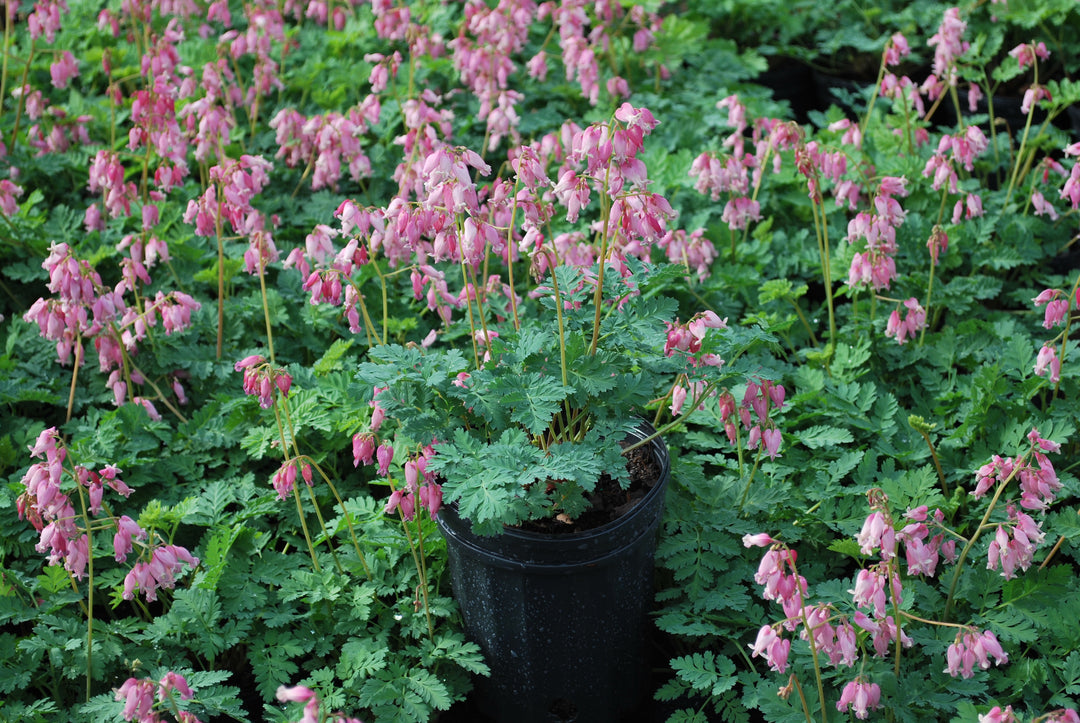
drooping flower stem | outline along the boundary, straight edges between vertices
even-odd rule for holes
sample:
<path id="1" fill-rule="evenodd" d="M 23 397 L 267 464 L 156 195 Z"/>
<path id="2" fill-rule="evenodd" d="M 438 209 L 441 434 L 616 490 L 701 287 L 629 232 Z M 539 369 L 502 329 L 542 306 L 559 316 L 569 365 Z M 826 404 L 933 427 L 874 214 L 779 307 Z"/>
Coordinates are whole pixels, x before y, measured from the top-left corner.
<path id="1" fill-rule="evenodd" d="M 806 612 L 807 605 L 800 605 L 800 619 L 807 634 L 815 675 L 821 709 L 821 723 L 827 723 L 826 704 L 823 686 L 823 680 L 813 626 L 809 624 Z M 801 599 L 802 595 L 797 568 L 793 557 L 789 557 L 788 561 L 796 581 L 796 592 Z"/>
<path id="2" fill-rule="evenodd" d="M 1036 106 L 1036 102 L 1033 101 L 1028 111 L 1020 144 L 1015 160 L 1007 191 L 1003 208 L 1007 208 L 1013 191 L 1018 178 L 1020 169 L 1024 158 L 1024 154 Z M 1034 78 L 1032 88 L 1038 88 L 1038 63 L 1033 61 L 1032 65 Z"/>
<path id="3" fill-rule="evenodd" d="M 886 567 L 887 583 L 893 608 L 895 625 L 896 625 L 895 647 L 894 674 L 898 681 L 900 679 L 901 671 L 902 645 L 902 619 L 899 600 L 896 593 L 896 587 L 893 583 L 894 575 L 899 576 L 899 572 L 895 556 L 887 560 Z"/>
<path id="4" fill-rule="evenodd" d="M 828 368 L 836 342 L 836 328 L 833 295 L 831 276 L 830 246 L 824 206 L 820 196 L 815 195 L 811 206 L 822 265 L 829 322 L 829 347 L 826 359 L 826 368 Z"/>
<path id="5" fill-rule="evenodd" d="M 795 674 L 791 674 L 790 681 L 794 683 L 795 689 L 799 697 L 807 723 L 812 723 L 812 719 L 810 714 L 806 697 L 798 678 Z"/>
<path id="6" fill-rule="evenodd" d="M 215 227 L 218 255 L 218 318 L 216 354 L 216 359 L 220 360 L 222 355 L 223 341 L 224 307 L 225 288 L 224 279 L 224 271 L 225 255 L 223 241 L 222 215 L 224 202 L 222 196 L 222 189 L 219 183 L 216 189 L 216 196 L 218 200 L 218 207 L 215 216 Z M 264 288 L 263 299 L 265 308 L 266 302 Z"/>
<path id="7" fill-rule="evenodd" d="M 297 509 L 298 516 L 300 521 L 306 544 L 316 572 L 320 572 L 321 568 L 316 555 L 303 511 L 301 499 L 296 485 L 294 483 L 292 490 Z M 272 404 L 278 429 L 280 445 L 283 450 L 287 449 L 285 434 L 281 418 L 281 414 L 278 408 L 277 404 Z"/>
<path id="8" fill-rule="evenodd" d="M 258 270 L 262 303 L 266 330 L 268 349 L 268 356 L 272 367 L 276 365 L 275 355 L 273 342 L 272 323 L 269 308 L 265 275 L 266 258 L 260 241 L 258 251 Z M 221 319 L 219 315 L 219 346 L 221 341 Z M 221 308 L 220 303 L 221 297 L 219 294 L 219 314 Z M 221 278 L 219 269 L 219 284 Z"/>
<path id="9" fill-rule="evenodd" d="M 9 148 L 13 150 L 16 148 L 16 141 L 18 133 L 21 116 L 25 103 L 26 93 L 20 93 L 17 101 L 15 118 L 13 126 Z M 27 59 L 23 71 L 19 87 L 21 89 L 26 87 L 30 68 L 34 55 L 34 50 L 35 40 L 31 38 Z M 5 34 L 12 23 L 10 20 L 5 19 Z M 5 62 L 7 57 L 7 41 L 5 38 Z"/>
<path id="10" fill-rule="evenodd" d="M 737 515 L 741 515 L 743 509 L 753 480 L 760 463 L 764 448 L 763 446 L 759 446 L 755 459 L 740 499 L 737 511 Z M 742 468 L 742 456 L 740 447 L 740 473 Z M 736 430 L 737 440 L 738 444 L 738 433 Z"/>
<path id="11" fill-rule="evenodd" d="M 954 573 L 947 596 L 943 616 L 944 621 L 948 621 L 951 610 L 958 581 L 967 556 L 984 529 L 1004 490 L 1016 475 L 1025 466 L 1027 455 L 1016 461 L 1010 474 L 1002 481 L 998 483 L 997 488 L 979 524 L 959 555 L 954 569 Z"/>
<path id="12" fill-rule="evenodd" d="M 86 679 L 86 700 L 90 701 L 91 696 L 93 639 L 94 606 L 94 589 L 93 544 L 91 522 L 88 512 L 85 496 L 82 485 L 78 480 L 78 476 L 73 474 L 79 496 L 82 515 L 86 530 L 87 542 L 87 564 L 88 586 L 86 609 L 87 619 Z"/>
<path id="13" fill-rule="evenodd" d="M 71 421 L 75 396 L 76 387 L 79 369 L 82 363 L 83 355 L 83 347 L 80 330 L 76 327 L 76 337 L 74 347 L 74 360 L 69 395 L 66 412 L 66 423 Z"/>
<path id="14" fill-rule="evenodd" d="M 624 455 L 662 436 L 679 425 L 693 413 L 711 395 L 716 384 L 705 384 L 692 400 L 683 405 L 684 411 L 665 425 L 659 427 L 652 433 L 623 448 L 621 453 Z"/>
<path id="15" fill-rule="evenodd" d="M 428 579 L 426 567 L 426 556 L 424 550 L 424 537 L 421 522 L 421 516 L 418 512 L 415 517 L 417 532 L 417 550 L 413 557 L 418 558 L 418 574 L 420 577 L 420 581 L 418 585 L 422 599 L 429 636 L 429 640 L 434 641 L 434 628 L 428 598 Z"/>
<path id="16" fill-rule="evenodd" d="M 601 244 L 598 256 L 598 270 L 593 302 L 595 312 L 592 339 L 589 348 L 589 355 L 595 355 L 598 344 L 602 313 L 603 287 L 605 269 L 609 243 L 611 202 L 609 193 L 610 163 L 605 170 L 605 174 L 600 191 L 601 211 Z"/>
<path id="17" fill-rule="evenodd" d="M 929 431 L 933 429 L 934 425 L 927 424 L 922 418 L 915 415 L 910 415 L 908 419 L 909 425 L 923 437 L 929 449 L 942 489 L 943 495 L 947 498 L 951 497 L 948 485 L 934 445 L 929 435 Z"/>
<path id="18" fill-rule="evenodd" d="M 312 465 L 328 486 L 335 498 L 342 512 L 359 560 L 369 581 L 372 580 L 372 573 L 370 568 L 362 551 L 357 538 L 351 514 L 348 510 L 339 492 L 328 475 L 325 472 L 314 460 L 306 456 L 302 458 Z"/>
<path id="19" fill-rule="evenodd" d="M 1072 317 L 1072 313 L 1067 313 L 1064 318 L 1065 322 L 1064 328 L 1061 335 L 1061 341 L 1058 353 L 1058 359 L 1063 360 L 1065 359 L 1066 348 L 1069 338 Z M 1071 299 L 1077 299 L 1080 292 L 1080 276 L 1079 274 L 1068 297 Z M 1051 396 L 1051 400 L 1056 399 L 1060 385 L 1060 375 L 1058 379 L 1055 383 Z"/>

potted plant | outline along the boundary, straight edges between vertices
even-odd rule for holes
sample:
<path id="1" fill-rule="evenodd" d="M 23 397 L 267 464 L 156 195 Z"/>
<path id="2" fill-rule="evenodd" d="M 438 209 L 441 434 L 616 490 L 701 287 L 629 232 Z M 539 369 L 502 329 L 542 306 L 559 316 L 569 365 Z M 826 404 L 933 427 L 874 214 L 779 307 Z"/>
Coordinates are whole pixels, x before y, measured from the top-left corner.
<path id="1" fill-rule="evenodd" d="M 648 110 L 624 103 L 608 121 L 566 130 L 567 143 L 525 145 L 512 154 L 513 177 L 477 189 L 466 171 L 490 172 L 475 153 L 455 149 L 426 164 L 425 190 L 437 203 L 419 205 L 412 217 L 449 232 L 466 285 L 460 333 L 445 332 L 452 344 L 376 346 L 359 368 L 358 378 L 372 389 L 374 429 L 357 436 L 357 457 L 380 462 L 384 474 L 402 453 L 404 485 L 396 485 L 386 508 L 410 517 L 419 505 L 437 517 L 449 547 L 452 582 L 469 633 L 481 646 L 494 673 L 486 684 L 486 709 L 498 720 L 613 720 L 639 701 L 655 539 L 670 465 L 660 434 L 679 423 L 739 371 L 724 361 L 738 338 L 713 311 L 701 312 L 680 324 L 675 301 L 655 294 L 662 284 L 688 272 L 679 266 L 651 267 L 639 259 L 654 244 L 672 243 L 671 208 L 663 197 L 649 192 L 645 165 L 637 156 L 656 121 Z M 533 286 L 523 297 L 517 296 L 510 263 L 508 285 L 471 283 L 491 252 L 505 259 L 517 251 L 530 257 Z M 375 446 L 376 432 L 386 438 L 386 419 L 396 421 L 394 443 Z M 557 206 L 563 207 L 567 232 L 550 234 Z M 584 217 L 591 205 L 600 211 L 589 224 Z M 548 178 L 559 156 L 558 182 Z M 773 454 L 780 439 L 766 432 Z M 504 199 L 482 207 L 476 198 Z"/>

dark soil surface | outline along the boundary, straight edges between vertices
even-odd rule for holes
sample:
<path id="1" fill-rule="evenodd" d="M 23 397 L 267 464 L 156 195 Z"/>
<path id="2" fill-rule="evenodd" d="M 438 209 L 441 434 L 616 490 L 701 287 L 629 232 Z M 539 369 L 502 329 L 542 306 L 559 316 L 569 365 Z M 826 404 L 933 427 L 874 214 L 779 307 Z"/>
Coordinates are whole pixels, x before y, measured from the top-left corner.
<path id="1" fill-rule="evenodd" d="M 554 518 L 523 523 L 519 528 L 526 531 L 547 534 L 562 534 L 586 531 L 602 526 L 619 518 L 635 506 L 659 480 L 661 469 L 647 444 L 625 454 L 631 484 L 625 490 L 614 480 L 605 474 L 600 479 L 590 497 L 591 507 L 574 520 Z"/>

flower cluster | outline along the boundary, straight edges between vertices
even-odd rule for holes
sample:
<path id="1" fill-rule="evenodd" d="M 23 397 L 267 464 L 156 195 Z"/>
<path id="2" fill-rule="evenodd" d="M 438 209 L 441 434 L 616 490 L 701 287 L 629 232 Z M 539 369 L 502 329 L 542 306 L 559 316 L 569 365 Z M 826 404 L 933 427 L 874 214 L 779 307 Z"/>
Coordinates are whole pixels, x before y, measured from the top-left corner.
<path id="1" fill-rule="evenodd" d="M 182 219 L 187 223 L 194 223 L 196 235 L 216 237 L 224 233 L 223 224 L 227 221 L 233 231 L 249 240 L 249 249 L 244 253 L 245 266 L 248 273 L 255 274 L 267 264 L 277 260 L 278 253 L 264 215 L 252 206 L 252 200 L 267 185 L 272 164 L 260 157 L 244 154 L 237 160 L 227 159 L 209 169 L 209 178 L 211 183 L 200 197 L 189 202 Z"/>
<path id="2" fill-rule="evenodd" d="M 855 253 L 850 266 L 848 283 L 852 288 L 871 287 L 875 290 L 888 289 L 897 275 L 894 258 L 897 251 L 896 231 L 903 223 L 906 216 L 897 199 L 908 195 L 907 179 L 902 177 L 883 177 L 873 200 L 874 212 L 860 211 L 848 224 L 847 242 L 852 244 L 861 239 L 866 240 L 866 251 Z"/>
<path id="3" fill-rule="evenodd" d="M 971 494 L 977 499 L 983 497 L 996 485 L 1006 486 L 1015 477 L 1020 476 L 1021 507 L 1028 510 L 1045 511 L 1054 500 L 1056 492 L 1062 488 L 1051 462 L 1045 452 L 1056 453 L 1060 451 L 1060 445 L 1041 436 L 1037 429 L 1033 428 L 1026 437 L 1031 444 L 1031 455 L 1023 455 L 1011 460 L 994 455 L 991 461 L 981 467 L 976 474 L 976 486 Z"/>
<path id="4" fill-rule="evenodd" d="M 121 714 L 125 721 L 133 721 L 137 723 L 163 723 L 162 713 L 168 711 L 173 713 L 176 723 L 200 723 L 199 719 L 193 714 L 187 711 L 179 710 L 173 697 L 177 692 L 181 700 L 190 700 L 195 695 L 182 675 L 169 670 L 158 680 L 151 678 L 129 678 L 115 691 L 115 700 L 124 702 L 124 707 Z"/>
<path id="5" fill-rule="evenodd" d="M 806 641 L 833 666 L 852 668 L 859 660 L 858 628 L 872 633 L 876 654 L 884 657 L 889 643 L 899 633 L 891 616 L 880 622 L 872 620 L 860 611 L 852 617 L 837 614 L 833 604 L 804 604 L 808 583 L 796 570 L 797 553 L 763 533 L 743 536 L 744 546 L 770 546 L 759 566 L 755 581 L 763 586 L 762 596 L 767 600 L 775 600 L 782 605 L 786 618 L 777 624 L 763 626 L 759 631 L 755 643 L 751 645 L 752 656 L 764 655 L 772 670 L 782 673 L 786 670 L 792 641 L 781 636 L 780 629 L 799 633 L 801 639 Z M 842 711 L 851 707 L 859 718 L 865 718 L 868 709 L 877 708 L 881 691 L 862 676 L 858 676 L 845 686 L 837 708 Z M 906 646 L 912 643 L 900 632 Z"/>
<path id="6" fill-rule="evenodd" d="M 449 325 L 453 311 L 476 299 L 487 301 L 499 295 L 517 304 L 512 289 L 495 273 L 481 283 L 465 281 L 461 290 L 453 292 L 437 262 L 466 263 L 477 271 L 489 253 L 509 264 L 518 253 L 532 257 L 532 272 L 539 277 L 556 263 L 587 268 L 597 261 L 600 248 L 576 231 L 559 232 L 552 238 L 546 233 L 558 205 L 565 209 L 567 222 L 574 224 L 599 192 L 606 194 L 610 202 L 607 247 L 608 259 L 620 264 L 627 255 L 648 259 L 652 245 L 661 246 L 673 261 L 695 268 L 700 277 L 715 251 L 700 230 L 689 235 L 667 227 L 675 215 L 665 197 L 648 191 L 647 171 L 639 156 L 645 138 L 658 123 L 648 110 L 625 103 L 615 112 L 612 123 L 597 123 L 583 129 L 570 124 L 536 142 L 511 149 L 509 162 L 517 184 L 499 177 L 485 187 L 478 186 L 472 175 L 487 176 L 492 170 L 475 151 L 448 146 L 434 131 L 446 122 L 421 99 L 406 109 L 406 125 L 416 125 L 403 138 L 409 160 L 397 169 L 401 193 L 383 208 L 363 208 L 346 199 L 335 212 L 341 227 L 316 226 L 304 245 L 290 253 L 284 265 L 300 270 L 313 303 L 341 304 L 352 333 L 362 331 L 363 298 L 351 277 L 360 267 L 385 257 L 392 268 L 412 262 L 413 295 Z M 334 238 L 341 238 L 345 246 L 335 249 Z"/>
<path id="7" fill-rule="evenodd" d="M 308 118 L 293 109 L 283 109 L 268 123 L 275 131 L 279 149 L 275 157 L 283 159 L 289 168 L 301 166 L 311 173 L 311 190 L 326 188 L 336 190 L 345 169 L 354 182 L 371 175 L 371 162 L 362 150 L 362 135 L 379 120 L 380 106 L 375 96 L 369 96 L 364 103 L 351 109 L 346 113 L 329 113 Z"/>
<path id="8" fill-rule="evenodd" d="M 76 483 L 79 498 L 86 506 L 84 515 L 76 512 L 69 496 L 61 488 L 67 451 L 55 427 L 41 433 L 30 450 L 33 457 L 43 457 L 44 461 L 30 466 L 22 481 L 25 490 L 16 501 L 20 518 L 29 519 L 41 536 L 36 548 L 41 553 L 49 552 L 49 565 L 63 564 L 75 579 L 84 577 L 92 553 L 88 528 L 79 526 L 78 519 L 90 526 L 89 515 L 100 516 L 103 509 L 103 494 L 106 487 L 126 498 L 133 492 L 119 477 L 120 470 L 109 464 L 97 472 L 80 465 L 73 465 L 68 473 Z M 185 548 L 174 545 L 149 546 L 149 533 L 126 515 L 108 518 L 108 523 L 114 526 L 113 548 L 116 562 L 125 562 L 132 551 L 134 540 L 140 540 L 148 561 L 140 559 L 128 573 L 124 581 L 123 598 L 132 599 L 136 589 L 143 590 L 148 601 L 156 599 L 156 588 L 173 588 L 183 561 L 193 568 L 199 563 Z"/>
<path id="9" fill-rule="evenodd" d="M 1067 337 L 1068 328 L 1074 304 L 1080 308 L 1080 286 L 1068 293 L 1059 289 L 1046 289 L 1032 299 L 1036 308 L 1044 306 L 1043 327 L 1048 330 L 1061 326 L 1065 327 L 1055 338 L 1044 342 L 1037 355 L 1033 371 L 1038 376 L 1047 375 L 1052 383 L 1057 384 L 1060 380 L 1063 349 L 1059 352 L 1059 343 L 1064 347 Z M 1079 163 L 1073 168 L 1080 168 Z"/>
<path id="10" fill-rule="evenodd" d="M 274 404 L 274 389 L 284 397 L 288 396 L 292 381 L 291 375 L 283 368 L 274 368 L 262 355 L 251 355 L 237 362 L 234 367 L 236 371 L 243 371 L 243 387 L 245 394 L 258 397 L 261 408 L 268 409 Z"/>
<path id="11" fill-rule="evenodd" d="M 880 687 L 875 683 L 869 683 L 862 675 L 848 682 L 845 686 L 837 703 L 837 710 L 843 712 L 850 709 L 857 719 L 863 720 L 867 719 L 869 711 L 877 709 L 880 705 L 880 698 L 881 694 Z"/>
<path id="12" fill-rule="evenodd" d="M 385 515 L 398 511 L 406 521 L 414 518 L 418 503 L 432 518 L 436 517 L 442 505 L 442 488 L 436 475 L 427 469 L 429 460 L 436 454 L 434 444 L 422 447 L 418 454 L 404 462 L 402 469 L 405 482 L 403 487 L 395 488 L 391 480 L 392 491 L 384 508 Z M 372 431 L 355 434 L 352 440 L 355 467 L 363 464 L 377 464 L 378 476 L 390 477 L 390 468 L 394 455 L 393 445 L 388 442 L 378 443 Z M 377 430 L 381 416 L 381 409 L 376 404 L 371 427 Z"/>
<path id="13" fill-rule="evenodd" d="M 278 701 L 285 702 L 291 702 L 304 703 L 303 714 L 298 723 L 363 723 L 359 719 L 347 717 L 342 713 L 338 712 L 332 713 L 321 711 L 321 702 L 315 691 L 303 685 L 291 686 L 281 685 L 278 689 L 276 695 Z"/>
<path id="14" fill-rule="evenodd" d="M 926 327 L 926 311 L 913 296 L 902 304 L 907 310 L 905 317 L 901 319 L 899 309 L 894 309 L 888 319 L 885 333 L 886 337 L 895 337 L 898 343 L 903 345 L 908 338 L 913 338 L 922 329 Z"/>
<path id="15" fill-rule="evenodd" d="M 988 630 L 981 633 L 973 630 L 959 632 L 947 651 L 947 666 L 945 671 L 954 677 L 971 678 L 976 664 L 984 670 L 990 667 L 991 657 L 995 666 L 1008 662 L 1008 658 L 993 632 Z"/>
<path id="16" fill-rule="evenodd" d="M 121 260 L 121 280 L 113 289 L 105 286 L 100 275 L 87 261 L 77 258 L 67 243 L 51 244 L 49 255 L 42 264 L 51 279 L 47 288 L 57 296 L 49 299 L 39 298 L 24 315 L 25 321 L 37 323 L 43 337 L 56 342 L 59 361 L 66 365 L 74 354 L 76 366 L 84 363 L 84 342 L 91 339 L 98 355 L 100 372 L 109 374 L 107 384 L 113 392 L 117 407 L 128 401 L 129 385 L 146 381 L 137 368 L 128 370 L 132 356 L 160 318 L 166 335 L 185 330 L 191 323 L 191 315 L 202 306 L 185 292 L 158 292 L 151 302 L 129 306 L 125 299 L 127 292 L 137 293 L 141 283 L 150 284 L 148 270 L 158 261 L 169 257 L 165 244 L 152 238 L 148 245 L 131 238 L 125 238 L 119 246 L 129 254 Z M 152 401 L 133 395 L 130 400 L 144 406 L 153 419 L 159 416 Z M 176 396 L 183 397 L 182 389 Z"/>
<path id="17" fill-rule="evenodd" d="M 863 646 L 868 644 L 875 657 L 886 657 L 892 645 L 912 646 L 913 642 L 902 627 L 911 620 L 960 628 L 953 642 L 945 652 L 946 672 L 954 677 L 971 678 L 976 670 L 1007 663 L 1009 658 L 993 631 L 917 618 L 905 612 L 904 587 L 898 562 L 899 548 L 904 547 L 908 575 L 934 577 L 941 557 L 954 564 L 965 558 L 976 539 L 967 540 L 945 527 L 944 513 L 921 506 L 906 512 L 903 527 L 894 522 L 886 495 L 878 488 L 867 493 L 871 509 L 855 539 L 863 556 L 878 555 L 879 561 L 860 570 L 849 593 L 856 612 L 850 615 L 842 614 L 835 603 L 806 604 L 807 585 L 796 569 L 796 552 L 766 533 L 743 536 L 743 545 L 769 548 L 760 562 L 754 581 L 763 587 L 762 598 L 782 604 L 785 620 L 762 627 L 751 647 L 753 656 L 765 656 L 772 670 L 782 673 L 787 669 L 791 644 L 783 638 L 783 631 L 798 632 L 830 665 L 851 667 L 857 664 Z M 997 457 L 978 470 L 973 496 L 978 500 L 997 488 L 986 517 L 988 521 L 1002 492 L 1013 479 L 1020 479 L 1021 507 L 1044 512 L 1061 486 L 1045 453 L 1059 451 L 1059 444 L 1043 438 L 1035 428 L 1026 436 L 1031 445 L 1029 452 L 1014 459 Z M 1000 568 L 1006 580 L 1032 565 L 1034 551 L 1045 537 L 1037 521 L 1011 503 L 1006 504 L 1006 520 L 992 524 L 996 534 L 988 549 L 988 569 Z M 860 720 L 880 704 L 880 689 L 861 674 L 846 685 L 836 706 L 840 711 L 852 710 Z M 967 545 L 961 556 L 956 553 L 957 539 Z M 978 537 L 985 524 L 975 531 Z"/>
<path id="18" fill-rule="evenodd" d="M 784 386 L 767 379 L 748 382 L 741 403 L 737 404 L 734 396 L 730 391 L 725 391 L 719 395 L 718 403 L 721 421 L 730 443 L 737 446 L 740 444 L 740 429 L 747 430 L 747 444 L 750 449 L 757 449 L 766 453 L 773 459 L 778 456 L 782 438 L 781 433 L 771 415 L 772 411 L 779 411 L 783 408 L 786 392 Z"/>
<path id="19" fill-rule="evenodd" d="M 124 578 L 122 597 L 127 600 L 134 599 L 136 591 L 142 592 L 147 602 L 156 601 L 158 588 L 169 589 L 174 588 L 178 575 L 183 572 L 184 564 L 193 570 L 199 563 L 198 558 L 193 557 L 187 549 L 177 545 L 166 544 L 153 547 L 149 554 L 149 560 L 139 560 Z"/>
<path id="20" fill-rule="evenodd" d="M 88 535 L 77 524 L 77 514 L 68 496 L 61 488 L 67 451 L 54 427 L 41 432 L 34 446 L 30 448 L 31 455 L 45 460 L 31 466 L 21 480 L 25 490 L 16 501 L 20 519 L 29 519 L 40 535 L 35 549 L 42 553 L 49 552 L 49 565 L 63 564 L 73 577 L 80 579 L 84 576 L 90 553 Z M 126 496 L 132 491 L 113 475 L 115 489 Z M 76 477 L 90 481 L 89 469 L 81 468 L 84 473 L 76 473 Z"/>

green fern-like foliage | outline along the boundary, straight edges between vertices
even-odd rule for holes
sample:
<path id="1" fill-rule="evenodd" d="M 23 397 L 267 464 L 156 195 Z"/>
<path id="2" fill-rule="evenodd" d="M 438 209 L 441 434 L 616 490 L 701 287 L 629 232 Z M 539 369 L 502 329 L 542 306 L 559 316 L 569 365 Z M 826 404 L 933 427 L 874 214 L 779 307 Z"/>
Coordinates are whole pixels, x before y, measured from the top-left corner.
<path id="1" fill-rule="evenodd" d="M 523 317 L 517 329 L 508 323 L 488 330 L 485 360 L 471 359 L 458 348 L 423 349 L 393 345 L 371 349 L 368 362 L 360 364 L 357 379 L 378 392 L 377 403 L 398 423 L 398 435 L 419 446 L 439 442 L 427 468 L 442 476 L 445 500 L 453 502 L 479 533 L 496 533 L 502 525 L 565 514 L 574 519 L 588 507 L 588 496 L 603 472 L 627 486 L 629 479 L 618 442 L 637 426 L 649 405 L 666 398 L 673 383 L 688 376 L 713 385 L 733 374 L 699 363 L 694 355 L 666 354 L 667 325 L 674 320 L 676 302 L 652 293 L 653 284 L 662 284 L 673 272 L 665 266 L 655 272 L 631 258 L 633 287 L 610 268 L 604 278 L 604 291 L 598 324 L 592 297 L 595 286 L 581 268 L 557 266 L 549 294 L 541 297 L 542 314 Z M 555 285 L 560 289 L 561 308 L 556 308 Z"/>

